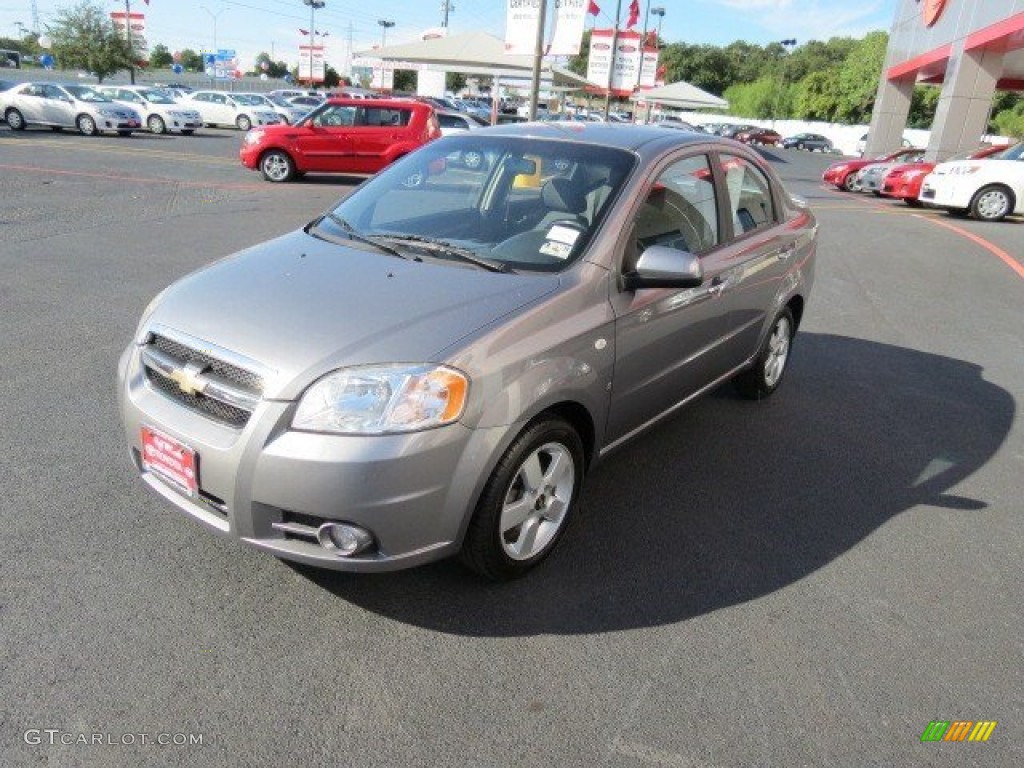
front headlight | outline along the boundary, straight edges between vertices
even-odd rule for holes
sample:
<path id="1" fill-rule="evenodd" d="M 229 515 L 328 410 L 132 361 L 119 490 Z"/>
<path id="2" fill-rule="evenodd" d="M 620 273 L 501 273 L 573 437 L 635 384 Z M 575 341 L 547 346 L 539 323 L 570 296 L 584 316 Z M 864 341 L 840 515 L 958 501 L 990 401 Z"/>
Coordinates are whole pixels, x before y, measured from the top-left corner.
<path id="1" fill-rule="evenodd" d="M 264 132 L 258 129 L 252 129 L 244 136 L 243 141 L 246 144 L 256 144 L 262 139 Z"/>
<path id="2" fill-rule="evenodd" d="M 469 380 L 463 373 L 448 367 L 429 364 L 396 364 L 353 367 L 339 370 L 325 376 L 311 386 L 301 398 L 291 426 L 299 430 L 344 434 L 381 434 L 419 431 L 455 422 L 462 416 L 468 393 Z"/>

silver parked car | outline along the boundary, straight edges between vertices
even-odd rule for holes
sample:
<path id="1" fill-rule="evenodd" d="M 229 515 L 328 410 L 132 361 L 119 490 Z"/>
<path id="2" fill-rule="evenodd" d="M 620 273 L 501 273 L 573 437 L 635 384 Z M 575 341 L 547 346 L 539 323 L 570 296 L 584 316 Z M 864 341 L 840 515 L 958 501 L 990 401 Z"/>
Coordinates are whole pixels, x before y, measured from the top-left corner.
<path id="1" fill-rule="evenodd" d="M 784 190 L 773 170 L 753 151 L 732 142 L 665 128 L 582 123 L 507 125 L 441 138 L 400 159 L 302 229 L 216 262 L 165 289 L 148 306 L 119 366 L 119 402 L 131 455 L 146 485 L 202 524 L 282 558 L 339 570 L 376 571 L 407 567 L 458 553 L 475 570 L 495 580 L 520 576 L 550 554 L 574 516 L 586 474 L 600 458 L 703 393 L 731 379 L 746 398 L 771 396 L 783 377 L 813 279 L 817 226 L 812 212 Z M 490 158 L 482 172 L 448 160 L 471 149 Z"/>
<path id="2" fill-rule="evenodd" d="M 103 132 L 115 132 L 122 136 L 129 136 L 135 131 L 143 129 L 141 116 L 133 109 L 113 101 L 93 87 L 85 85 L 28 82 L 17 86 L 4 92 L 3 100 L 4 116 L 11 130 L 22 130 L 31 125 L 45 126 L 55 130 L 66 128 L 77 129 L 81 134 L 90 136 Z"/>

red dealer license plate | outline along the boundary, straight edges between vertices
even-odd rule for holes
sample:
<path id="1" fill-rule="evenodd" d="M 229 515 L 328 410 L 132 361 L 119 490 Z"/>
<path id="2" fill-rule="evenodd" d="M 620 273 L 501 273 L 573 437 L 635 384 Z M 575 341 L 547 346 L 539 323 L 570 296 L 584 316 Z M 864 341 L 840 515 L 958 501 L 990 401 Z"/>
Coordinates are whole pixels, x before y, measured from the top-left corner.
<path id="1" fill-rule="evenodd" d="M 194 450 L 180 442 L 150 428 L 142 426 L 143 464 L 144 468 L 157 474 L 189 495 L 194 496 L 198 490 L 197 467 L 197 458 Z"/>

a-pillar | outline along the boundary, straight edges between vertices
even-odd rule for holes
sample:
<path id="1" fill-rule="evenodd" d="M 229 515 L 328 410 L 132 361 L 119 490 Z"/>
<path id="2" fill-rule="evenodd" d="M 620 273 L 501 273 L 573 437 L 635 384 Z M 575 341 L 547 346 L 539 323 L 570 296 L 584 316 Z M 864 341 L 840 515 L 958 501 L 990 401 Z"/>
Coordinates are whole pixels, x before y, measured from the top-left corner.
<path id="1" fill-rule="evenodd" d="M 902 147 L 903 132 L 907 124 L 916 77 L 916 73 L 896 80 L 884 79 L 879 86 L 874 107 L 865 150 L 864 157 L 875 157 L 895 151 Z"/>
<path id="2" fill-rule="evenodd" d="M 942 161 L 957 153 L 977 147 L 983 135 L 987 133 L 987 125 L 997 83 L 1002 72 L 1004 52 L 978 49 L 953 55 L 948 64 L 927 150 L 926 159 L 933 162 Z"/>

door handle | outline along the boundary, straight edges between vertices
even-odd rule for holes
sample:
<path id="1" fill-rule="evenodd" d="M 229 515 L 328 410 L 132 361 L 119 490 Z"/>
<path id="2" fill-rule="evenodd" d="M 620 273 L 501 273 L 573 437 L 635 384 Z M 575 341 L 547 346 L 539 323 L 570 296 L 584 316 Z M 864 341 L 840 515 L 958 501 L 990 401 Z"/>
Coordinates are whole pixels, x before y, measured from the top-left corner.
<path id="1" fill-rule="evenodd" d="M 788 259 L 796 250 L 796 243 L 791 243 L 785 246 L 784 246 L 777 251 L 776 255 L 779 260 L 784 261 Z"/>

